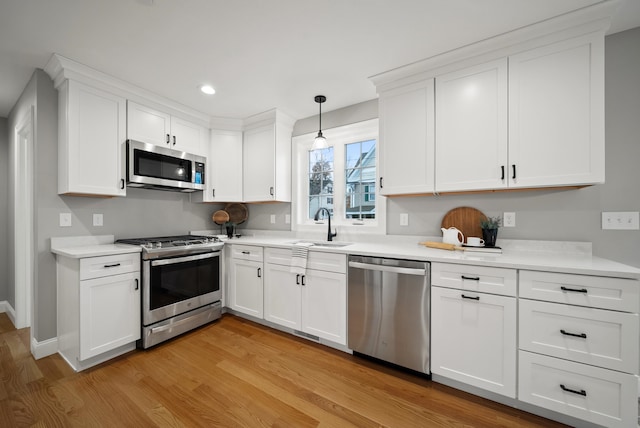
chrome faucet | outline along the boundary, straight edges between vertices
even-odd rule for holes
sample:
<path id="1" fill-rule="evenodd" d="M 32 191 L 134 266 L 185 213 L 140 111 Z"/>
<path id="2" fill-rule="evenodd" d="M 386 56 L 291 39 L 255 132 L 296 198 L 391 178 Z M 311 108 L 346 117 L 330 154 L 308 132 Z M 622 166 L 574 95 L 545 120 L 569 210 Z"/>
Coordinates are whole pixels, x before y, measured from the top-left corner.
<path id="1" fill-rule="evenodd" d="M 327 239 L 328 241 L 332 241 L 334 236 L 335 238 L 337 235 L 337 230 L 336 233 L 332 233 L 331 228 L 331 215 L 330 211 L 326 208 L 324 207 L 320 207 L 314 216 L 314 220 L 317 221 L 319 220 L 319 216 L 322 211 L 325 211 L 327 215 L 328 219 L 328 228 Z"/>

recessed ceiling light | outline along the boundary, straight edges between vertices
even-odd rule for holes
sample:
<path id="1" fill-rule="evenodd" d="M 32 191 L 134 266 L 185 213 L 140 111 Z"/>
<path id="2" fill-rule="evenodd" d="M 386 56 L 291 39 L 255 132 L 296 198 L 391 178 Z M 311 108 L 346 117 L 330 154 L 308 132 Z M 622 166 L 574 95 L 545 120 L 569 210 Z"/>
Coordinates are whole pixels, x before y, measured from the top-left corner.
<path id="1" fill-rule="evenodd" d="M 204 94 L 210 95 L 215 94 L 216 91 L 215 90 L 211 85 L 202 85 L 201 84 L 200 89 Z"/>

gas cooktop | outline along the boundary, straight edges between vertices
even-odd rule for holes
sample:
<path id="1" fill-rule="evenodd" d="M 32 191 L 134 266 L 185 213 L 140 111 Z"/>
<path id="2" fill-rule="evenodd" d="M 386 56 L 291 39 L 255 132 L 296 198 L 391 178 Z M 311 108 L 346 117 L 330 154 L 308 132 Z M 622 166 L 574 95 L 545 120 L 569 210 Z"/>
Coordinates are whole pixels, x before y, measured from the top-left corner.
<path id="1" fill-rule="evenodd" d="M 176 235 L 178 236 L 155 237 L 120 239 L 116 241 L 116 243 L 140 246 L 142 247 L 142 255 L 143 259 L 177 256 L 187 254 L 216 251 L 220 250 L 224 244 L 221 240 L 216 237 L 211 236 L 189 235 Z"/>

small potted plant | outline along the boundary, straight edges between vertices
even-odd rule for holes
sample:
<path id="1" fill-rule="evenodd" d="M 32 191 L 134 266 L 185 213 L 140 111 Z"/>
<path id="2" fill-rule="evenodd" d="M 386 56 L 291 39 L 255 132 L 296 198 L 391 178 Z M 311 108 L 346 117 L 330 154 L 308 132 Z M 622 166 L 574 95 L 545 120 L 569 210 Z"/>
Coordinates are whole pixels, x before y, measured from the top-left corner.
<path id="1" fill-rule="evenodd" d="M 228 238 L 231 239 L 233 236 L 234 235 L 235 223 L 234 223 L 230 221 L 226 221 L 224 224 L 224 226 L 226 229 L 226 233 Z"/>
<path id="2" fill-rule="evenodd" d="M 498 230 L 501 224 L 501 217 L 497 216 L 495 217 L 488 217 L 485 219 L 481 220 L 480 225 L 482 230 L 483 238 L 486 247 L 494 247 L 496 242 Z"/>

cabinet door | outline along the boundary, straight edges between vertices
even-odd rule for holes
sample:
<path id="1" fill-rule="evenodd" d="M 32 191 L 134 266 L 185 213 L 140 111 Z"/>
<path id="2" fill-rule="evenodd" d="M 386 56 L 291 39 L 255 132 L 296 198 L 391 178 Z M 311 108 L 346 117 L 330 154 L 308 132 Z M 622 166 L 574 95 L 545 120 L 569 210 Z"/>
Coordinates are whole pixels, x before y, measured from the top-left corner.
<path id="1" fill-rule="evenodd" d="M 493 189 L 507 187 L 507 59 L 498 60 L 443 75 L 436 78 L 436 136 L 435 140 L 436 168 L 435 188 L 437 192 Z"/>
<path id="2" fill-rule="evenodd" d="M 529 187 L 574 185 L 604 182 L 604 42 L 601 36 L 585 36 L 527 51 L 509 58 L 509 139 L 510 187 Z"/>
<path id="3" fill-rule="evenodd" d="M 140 339 L 141 330 L 140 323 L 141 316 L 140 311 L 141 305 L 140 301 L 139 272 L 104 277 L 80 281 L 80 360 L 84 360 Z"/>
<path id="4" fill-rule="evenodd" d="M 245 131 L 244 135 L 243 162 L 243 194 L 245 202 L 270 201 L 275 199 L 275 148 L 274 144 L 275 140 L 275 124 L 263 127 Z"/>
<path id="5" fill-rule="evenodd" d="M 303 279 L 302 290 L 302 331 L 346 346 L 346 333 L 347 329 L 346 320 L 346 275 L 337 273 L 314 270 L 308 270 Z"/>
<path id="6" fill-rule="evenodd" d="M 432 287 L 432 352 L 432 363 L 431 368 L 433 373 L 515 399 L 516 387 L 516 302 L 515 298 L 436 287 Z"/>
<path id="7" fill-rule="evenodd" d="M 265 266 L 265 319 L 274 323 L 297 330 L 301 330 L 301 289 L 302 275 L 292 273 L 289 265 L 279 265 L 267 263 Z"/>
<path id="8" fill-rule="evenodd" d="M 433 78 L 426 81 L 381 93 L 379 102 L 380 132 L 379 138 L 380 154 L 380 176 L 381 194 L 386 195 L 430 193 L 434 191 L 434 85 Z"/>
<path id="9" fill-rule="evenodd" d="M 243 260 L 233 260 L 231 263 L 229 288 L 231 308 L 239 312 L 262 319 L 264 314 L 263 309 L 263 289 L 262 262 L 258 262 Z"/>
<path id="10" fill-rule="evenodd" d="M 207 172 L 208 180 L 206 193 L 210 201 L 238 202 L 243 200 L 243 181 L 242 174 L 243 168 L 242 161 L 243 163 L 242 133 L 239 131 L 225 131 L 211 130 L 211 137 L 210 154 L 208 157 Z"/>
<path id="11" fill-rule="evenodd" d="M 124 196 L 126 192 L 124 184 L 123 153 L 126 136 L 126 99 L 73 81 L 67 81 L 68 87 L 60 90 L 59 106 L 61 112 L 67 111 L 67 115 L 61 114 L 59 157 L 59 174 L 58 193 L 63 194 L 74 194 L 116 196 Z"/>
<path id="12" fill-rule="evenodd" d="M 206 156 L 205 148 L 208 131 L 207 129 L 199 125 L 177 117 L 171 117 L 171 147 L 174 149 L 194 154 Z"/>
<path id="13" fill-rule="evenodd" d="M 154 109 L 129 101 L 127 102 L 127 138 L 151 144 L 169 147 L 171 146 L 171 118 L 169 114 Z"/>

